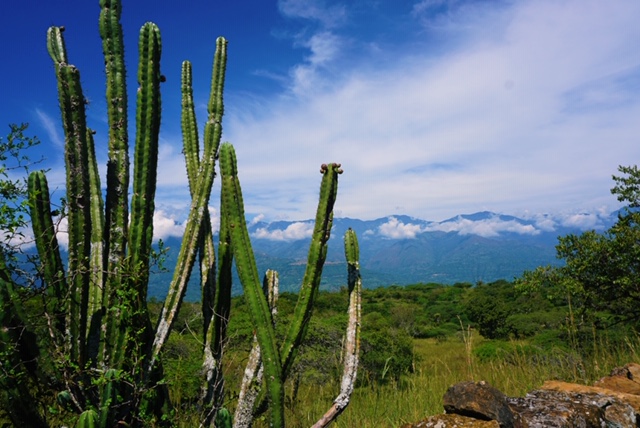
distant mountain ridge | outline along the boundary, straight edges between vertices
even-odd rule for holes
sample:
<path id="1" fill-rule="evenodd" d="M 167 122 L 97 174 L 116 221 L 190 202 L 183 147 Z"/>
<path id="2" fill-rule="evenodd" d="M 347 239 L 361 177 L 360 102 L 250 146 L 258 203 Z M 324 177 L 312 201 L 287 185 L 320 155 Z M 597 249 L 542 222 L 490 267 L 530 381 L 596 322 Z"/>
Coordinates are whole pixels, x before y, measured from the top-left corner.
<path id="1" fill-rule="evenodd" d="M 371 288 L 395 284 L 402 285 L 420 282 L 436 282 L 446 284 L 461 282 L 489 282 L 500 279 L 510 280 L 541 265 L 558 264 L 555 249 L 557 237 L 590 229 L 606 229 L 616 221 L 616 214 L 602 215 L 588 213 L 559 217 L 544 215 L 526 219 L 484 211 L 460 215 L 438 222 L 428 221 L 404 215 L 394 215 L 372 220 L 338 218 L 334 219 L 321 288 L 326 289 L 338 289 L 346 283 L 346 269 L 342 239 L 347 228 L 355 229 L 360 243 L 360 261 L 364 287 Z M 313 228 L 313 220 L 299 221 L 249 222 L 249 230 L 260 273 L 270 268 L 279 271 L 281 291 L 298 291 L 303 276 L 310 238 Z M 170 249 L 166 263 L 169 272 L 153 274 L 149 290 L 150 296 L 163 297 L 166 293 L 180 243 L 180 238 L 171 237 L 163 240 Z M 193 277 L 186 297 L 190 300 L 199 300 L 200 291 Z M 236 276 L 234 292 L 242 292 Z M 194 277 L 199 277 L 198 272 L 194 269 Z"/>

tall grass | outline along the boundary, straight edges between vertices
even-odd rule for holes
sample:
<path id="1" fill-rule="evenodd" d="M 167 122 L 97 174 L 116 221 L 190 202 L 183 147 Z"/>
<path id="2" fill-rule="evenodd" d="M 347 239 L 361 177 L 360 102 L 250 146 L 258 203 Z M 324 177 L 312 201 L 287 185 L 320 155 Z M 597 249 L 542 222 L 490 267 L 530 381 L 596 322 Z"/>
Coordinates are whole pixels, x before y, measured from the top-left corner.
<path id="1" fill-rule="evenodd" d="M 377 384 L 363 385 L 355 390 L 349 406 L 336 422 L 334 427 L 398 427 L 405 423 L 416 422 L 430 415 L 443 413 L 442 398 L 447 389 L 455 383 L 468 380 L 478 381 L 483 380 L 510 396 L 521 396 L 541 386 L 545 380 L 554 380 L 590 384 L 609 373 L 613 368 L 631 362 L 640 361 L 640 339 L 636 336 L 627 338 L 622 346 L 615 346 L 604 336 L 594 334 L 591 352 L 582 358 L 576 350 L 557 348 L 538 353 L 535 348 L 524 342 L 513 341 L 508 343 L 510 349 L 503 354 L 487 360 L 478 357 L 474 350 L 489 343 L 471 330 L 465 329 L 459 337 L 441 341 L 433 339 L 419 339 L 415 341 L 416 360 L 414 366 L 414 373 L 407 375 L 398 381 L 392 381 L 382 385 Z M 301 385 L 295 405 L 288 407 L 287 427 L 307 427 L 314 423 L 330 404 L 339 387 L 337 384 L 328 383 L 321 385 Z M 268 424 L 258 422 L 254 426 L 262 427 Z"/>

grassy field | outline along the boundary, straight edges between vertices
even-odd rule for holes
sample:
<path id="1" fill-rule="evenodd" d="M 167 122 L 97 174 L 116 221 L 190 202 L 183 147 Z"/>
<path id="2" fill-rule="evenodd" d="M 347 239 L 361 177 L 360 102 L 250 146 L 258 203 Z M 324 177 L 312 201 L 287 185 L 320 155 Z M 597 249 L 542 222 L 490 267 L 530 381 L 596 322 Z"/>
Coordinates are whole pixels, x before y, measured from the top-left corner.
<path id="1" fill-rule="evenodd" d="M 473 354 L 474 349 L 486 342 L 474 333 L 443 341 L 431 339 L 419 339 L 415 341 L 416 358 L 414 372 L 405 376 L 398 382 L 392 382 L 382 385 L 362 385 L 354 391 L 349 406 L 334 426 L 347 428 L 354 427 L 398 427 L 405 423 L 419 421 L 427 416 L 442 413 L 442 397 L 449 386 L 464 380 L 486 381 L 510 396 L 523 395 L 541 385 L 545 380 L 554 379 L 589 384 L 609 373 L 612 368 L 634 361 L 640 361 L 638 353 L 640 342 L 637 338 L 627 341 L 626 346 L 611 349 L 603 342 L 594 347 L 594 351 L 590 358 L 578 358 L 576 354 L 560 350 L 546 354 L 545 358 L 534 360 L 524 351 L 511 353 L 508 358 L 500 358 L 483 361 Z M 338 384 L 301 385 L 295 406 L 289 406 L 287 427 L 307 427 L 313 424 L 330 405 L 339 388 Z M 268 427 L 267 420 L 256 423 L 256 427 Z M 516 349 L 523 343 L 511 343 Z"/>

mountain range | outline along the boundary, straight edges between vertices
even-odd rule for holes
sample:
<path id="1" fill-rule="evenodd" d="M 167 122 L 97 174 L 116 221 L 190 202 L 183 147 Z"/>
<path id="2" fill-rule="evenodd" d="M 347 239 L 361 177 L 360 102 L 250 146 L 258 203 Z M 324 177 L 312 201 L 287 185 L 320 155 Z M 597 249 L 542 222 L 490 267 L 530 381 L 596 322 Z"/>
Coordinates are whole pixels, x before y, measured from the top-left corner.
<path id="1" fill-rule="evenodd" d="M 404 215 L 389 216 L 373 220 L 342 218 L 334 219 L 321 286 L 322 290 L 338 289 L 346 284 L 346 268 L 342 238 L 348 228 L 355 229 L 359 240 L 361 273 L 364 288 L 434 282 L 444 284 L 489 282 L 501 279 L 512 280 L 524 272 L 542 265 L 562 263 L 556 257 L 555 247 L 558 236 L 574 233 L 578 234 L 587 229 L 604 230 L 612 225 L 617 217 L 614 213 L 605 215 L 588 213 L 559 217 L 541 215 L 526 219 L 484 211 L 465 215 L 459 215 L 440 222 L 428 221 Z M 281 292 L 298 290 L 303 277 L 310 238 L 313 228 L 313 220 L 264 222 L 254 220 L 248 224 L 259 273 L 273 268 L 279 272 Z M 180 237 L 169 237 L 163 241 L 168 250 L 165 265 L 169 272 L 159 272 L 152 275 L 149 291 L 149 297 L 163 298 L 168 287 L 180 244 Z M 198 272 L 195 268 L 187 293 L 187 300 L 198 301 L 200 294 L 197 284 Z M 234 293 L 241 293 L 239 281 L 235 276 Z"/>

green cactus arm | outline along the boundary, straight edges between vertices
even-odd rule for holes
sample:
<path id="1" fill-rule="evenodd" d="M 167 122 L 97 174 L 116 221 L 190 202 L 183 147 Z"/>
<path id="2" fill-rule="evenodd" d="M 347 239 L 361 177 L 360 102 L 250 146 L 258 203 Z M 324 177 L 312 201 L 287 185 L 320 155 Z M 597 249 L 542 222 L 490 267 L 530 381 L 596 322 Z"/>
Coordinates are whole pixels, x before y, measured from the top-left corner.
<path id="1" fill-rule="evenodd" d="M 261 358 L 260 347 L 254 333 L 253 344 L 245 368 L 238 398 L 234 420 L 234 428 L 246 428 L 250 427 L 254 419 L 253 411 L 261 390 L 264 368 Z M 274 328 L 276 323 L 275 320 L 277 313 L 277 302 L 279 294 L 279 279 L 277 271 L 269 269 L 265 274 L 263 281 L 263 291 L 267 297 L 271 312 Z"/>
<path id="2" fill-rule="evenodd" d="M 214 333 L 218 331 L 217 327 L 211 330 L 210 325 L 216 320 L 228 317 L 228 310 L 218 310 L 214 307 L 215 303 L 216 284 L 215 269 L 215 254 L 210 217 L 208 209 L 204 214 L 199 246 L 202 300 L 203 328 L 204 343 L 203 348 L 203 382 L 200 400 L 201 407 L 209 409 L 216 405 L 213 399 L 222 398 L 218 390 L 222 388 L 222 372 L 220 368 L 220 349 L 216 346 L 219 342 Z M 181 80 L 182 100 L 182 114 L 181 118 L 184 153 L 190 191 L 193 198 L 197 180 L 200 162 L 197 123 L 193 98 L 192 79 L 192 67 L 190 61 L 183 61 L 182 66 Z M 203 424 L 208 425 L 216 412 L 208 412 L 209 418 Z"/>
<path id="3" fill-rule="evenodd" d="M 192 64 L 188 61 L 182 62 L 181 75 L 182 108 L 181 121 L 184 153 L 186 164 L 189 186 L 192 192 L 195 190 L 199 164 L 199 142 L 194 100 L 193 100 L 192 77 Z"/>
<path id="4" fill-rule="evenodd" d="M 91 360 L 95 360 L 99 351 L 100 329 L 103 313 L 103 292 L 105 277 L 105 268 L 106 264 L 104 248 L 104 205 L 95 151 L 95 146 L 92 129 L 87 128 L 88 163 L 90 186 L 91 245 L 90 268 L 90 277 L 88 304 L 87 357 Z"/>
<path id="5" fill-rule="evenodd" d="M 105 63 L 107 111 L 109 126 L 109 154 L 107 166 L 107 184 L 105 218 L 106 231 L 105 244 L 107 255 L 109 275 L 105 292 L 108 298 L 112 297 L 119 282 L 127 245 L 128 207 L 129 170 L 127 102 L 123 36 L 120 18 L 122 5 L 120 0 L 100 0 L 100 10 L 99 27 Z"/>
<path id="6" fill-rule="evenodd" d="M 208 203 L 215 174 L 215 162 L 222 131 L 223 93 L 226 64 L 227 41 L 220 36 L 216 41 L 216 52 L 214 56 L 214 60 L 209 108 L 209 118 L 205 126 L 204 152 L 200 165 L 191 208 L 176 267 L 172 281 L 156 327 L 156 333 L 150 353 L 150 357 L 145 371 L 150 374 L 157 360 L 160 351 L 165 344 L 183 298 L 190 275 L 196 258 L 202 222 L 208 207 Z"/>
<path id="7" fill-rule="evenodd" d="M 340 412 L 346 407 L 349 401 L 349 397 L 353 391 L 356 379 L 360 348 L 361 312 L 362 279 L 361 278 L 359 260 L 359 246 L 356 233 L 353 229 L 349 228 L 346 233 L 344 238 L 345 248 L 345 254 L 347 262 L 348 274 L 349 304 L 348 312 L 349 318 L 346 335 L 345 355 L 345 359 L 343 375 L 341 386 L 341 393 L 335 401 Z"/>
<path id="8" fill-rule="evenodd" d="M 95 152 L 94 131 L 87 127 L 87 149 L 91 199 L 90 207 L 91 223 L 91 260 L 90 262 L 92 275 L 90 299 L 90 311 L 93 312 L 99 310 L 102 304 L 102 292 L 105 272 L 104 235 L 104 204 L 97 163 Z"/>
<path id="9" fill-rule="evenodd" d="M 56 72 L 59 64 L 64 64 L 68 63 L 65 43 L 62 34 L 64 31 L 64 27 L 49 27 L 47 34 L 47 48 L 56 68 Z"/>
<path id="10" fill-rule="evenodd" d="M 284 426 L 283 385 L 280 356 L 278 351 L 272 318 L 266 297 L 261 288 L 261 283 L 251 245 L 244 215 L 244 209 L 242 195 L 237 173 L 237 165 L 234 148 L 231 144 L 226 143 L 221 146 L 220 153 L 220 163 L 222 187 L 221 192 L 221 203 L 225 205 L 228 215 L 228 226 L 231 232 L 231 242 L 237 269 L 251 313 L 262 355 L 268 392 L 271 403 L 272 426 Z"/>
<path id="11" fill-rule="evenodd" d="M 333 163 L 328 165 L 323 164 L 321 168 L 322 178 L 320 189 L 320 195 L 312 238 L 309 250 L 306 268 L 292 322 L 282 349 L 282 372 L 285 379 L 290 371 L 298 348 L 304 337 L 311 316 L 313 304 L 319 288 L 323 266 L 326 258 L 327 246 L 331 231 L 333 216 L 333 207 L 337 196 L 338 176 L 342 171 L 339 164 Z"/>
<path id="12" fill-rule="evenodd" d="M 64 268 L 61 257 L 55 228 L 51 216 L 51 207 L 47 180 L 43 171 L 34 171 L 28 177 L 28 189 L 30 213 L 32 228 L 35 238 L 37 251 L 41 258 L 41 266 L 44 279 L 47 286 L 47 293 L 51 299 L 47 302 L 51 307 L 55 320 L 53 324 L 61 336 L 65 333 L 64 305 L 67 289 Z"/>
<path id="13" fill-rule="evenodd" d="M 112 423 L 112 419 L 115 412 L 114 400 L 116 400 L 116 393 L 117 391 L 116 384 L 118 380 L 118 371 L 115 369 L 109 369 L 104 372 L 102 381 L 100 399 L 101 397 L 98 425 L 101 428 L 108 428 Z"/>
<path id="14" fill-rule="evenodd" d="M 87 319 L 87 305 L 90 276 L 89 264 L 91 223 L 90 218 L 90 195 L 88 169 L 86 114 L 84 109 L 85 101 L 80 83 L 79 71 L 73 65 L 59 64 L 57 74 L 59 99 L 65 136 L 65 159 L 67 175 L 68 225 L 69 240 L 68 263 L 69 279 L 68 283 L 69 291 L 69 307 L 66 325 L 69 332 L 69 352 L 72 360 L 84 364 L 85 360 L 85 346 Z"/>
<path id="15" fill-rule="evenodd" d="M 197 124 L 195 112 L 195 105 L 193 100 L 192 77 L 192 67 L 190 61 L 183 61 L 182 66 L 181 80 L 182 102 L 182 114 L 181 118 L 184 154 L 191 196 L 194 196 L 200 162 L 199 157 L 199 146 Z M 213 247 L 213 240 L 210 216 L 208 210 L 204 214 L 199 249 L 201 258 L 200 263 L 202 298 L 203 321 L 204 335 L 208 337 L 209 324 L 214 316 L 214 307 L 216 283 L 215 278 L 215 251 Z"/>
<path id="16" fill-rule="evenodd" d="M 230 232 L 224 206 L 221 206 L 218 252 L 218 261 L 217 284 L 213 294 L 205 288 L 203 277 L 203 296 L 204 338 L 202 372 L 205 378 L 201 388 L 200 403 L 203 409 L 208 409 L 208 417 L 202 422 L 206 426 L 211 423 L 212 418 L 216 414 L 215 409 L 221 407 L 224 396 L 224 379 L 222 369 L 222 348 L 226 335 L 226 329 L 230 315 L 233 255 L 231 248 Z"/>
<path id="17" fill-rule="evenodd" d="M 99 356 L 102 365 L 109 367 L 119 366 L 115 353 L 124 349 L 124 332 L 118 328 L 122 308 L 119 304 L 118 299 L 124 279 L 125 260 L 128 232 L 129 210 L 128 191 L 129 183 L 128 106 L 126 90 L 126 72 L 124 58 L 123 34 L 120 20 L 122 4 L 120 0 L 100 0 L 99 30 L 102 44 L 105 66 L 107 110 L 109 133 L 107 172 L 107 184 L 105 208 L 105 227 L 104 248 L 107 263 L 103 294 L 103 301 L 107 309 L 102 320 Z"/>
<path id="18" fill-rule="evenodd" d="M 134 276 L 133 286 L 137 299 L 135 311 L 139 311 L 145 305 L 149 272 L 149 260 L 153 235 L 153 217 L 155 206 L 154 200 L 156 191 L 158 148 L 161 114 L 161 103 L 160 90 L 161 76 L 160 72 L 161 40 L 159 28 L 154 23 L 145 23 L 140 30 L 139 47 L 138 83 L 136 117 L 136 139 L 134 161 L 133 193 L 131 205 L 131 221 L 129 231 L 130 270 Z"/>
<path id="19" fill-rule="evenodd" d="M 98 426 L 99 419 L 98 414 L 95 410 L 89 409 L 81 413 L 78 419 L 76 426 L 78 428 L 94 428 Z"/>

